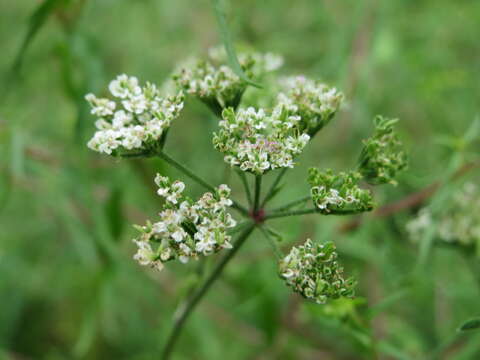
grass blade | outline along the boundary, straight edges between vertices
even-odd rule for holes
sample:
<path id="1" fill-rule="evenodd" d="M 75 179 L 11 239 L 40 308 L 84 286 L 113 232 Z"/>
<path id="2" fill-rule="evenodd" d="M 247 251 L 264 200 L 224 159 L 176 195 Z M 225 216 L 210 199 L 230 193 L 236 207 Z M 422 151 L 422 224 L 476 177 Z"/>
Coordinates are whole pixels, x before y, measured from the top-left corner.
<path id="1" fill-rule="evenodd" d="M 29 46 L 42 27 L 46 22 L 49 17 L 61 4 L 65 3 L 65 0 L 45 0 L 36 8 L 32 14 L 29 19 L 28 29 L 21 46 L 17 54 L 13 63 L 12 70 L 12 74 L 17 74 L 21 67 L 26 52 Z"/>
<path id="2" fill-rule="evenodd" d="M 237 57 L 236 53 L 227 24 L 226 19 L 225 12 L 221 4 L 221 0 L 212 0 L 214 11 L 218 25 L 221 39 L 224 45 L 228 58 L 229 64 L 234 72 L 243 80 L 250 85 L 258 88 L 262 88 L 262 86 L 248 78 L 242 69 Z"/>

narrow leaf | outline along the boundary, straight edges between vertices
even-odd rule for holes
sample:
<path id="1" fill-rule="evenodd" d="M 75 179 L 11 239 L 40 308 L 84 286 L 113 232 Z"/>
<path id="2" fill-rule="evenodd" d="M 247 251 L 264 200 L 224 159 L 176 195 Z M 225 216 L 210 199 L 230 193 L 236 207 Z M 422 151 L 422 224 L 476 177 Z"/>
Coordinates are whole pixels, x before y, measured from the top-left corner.
<path id="1" fill-rule="evenodd" d="M 221 0 L 212 0 L 215 14 L 219 28 L 220 36 L 225 47 L 226 52 L 228 57 L 229 64 L 234 72 L 243 80 L 249 84 L 253 86 L 259 88 L 263 87 L 247 77 L 240 65 L 231 37 L 227 24 L 226 19 L 225 12 L 221 4 Z"/>
<path id="2" fill-rule="evenodd" d="M 22 64 L 26 51 L 31 43 L 42 27 L 46 22 L 49 17 L 59 6 L 65 2 L 65 0 L 45 0 L 39 4 L 30 17 L 27 32 L 24 38 L 21 46 L 14 61 L 12 68 L 12 74 L 18 73 Z"/>

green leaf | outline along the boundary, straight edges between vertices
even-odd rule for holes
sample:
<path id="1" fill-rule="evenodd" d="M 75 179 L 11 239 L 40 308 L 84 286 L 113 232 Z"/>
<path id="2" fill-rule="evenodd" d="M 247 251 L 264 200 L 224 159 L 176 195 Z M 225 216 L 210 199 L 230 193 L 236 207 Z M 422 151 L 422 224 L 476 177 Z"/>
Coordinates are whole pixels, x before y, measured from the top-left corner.
<path id="1" fill-rule="evenodd" d="M 480 318 L 475 318 L 467 321 L 459 327 L 458 331 L 462 331 L 460 332 L 467 331 L 476 330 L 480 329 Z"/>
<path id="2" fill-rule="evenodd" d="M 58 8 L 66 3 L 66 0 L 45 0 L 39 4 L 31 15 L 29 19 L 28 29 L 21 46 L 17 54 L 13 63 L 12 70 L 13 75 L 19 72 L 26 52 L 29 46 L 42 27 L 46 22 L 50 15 Z"/>
<path id="3" fill-rule="evenodd" d="M 243 80 L 252 86 L 259 88 L 262 88 L 262 86 L 248 78 L 242 69 L 237 57 L 236 53 L 227 24 L 224 10 L 221 4 L 220 0 L 212 0 L 214 10 L 220 32 L 220 36 L 225 47 L 226 52 L 228 57 L 229 64 L 233 71 Z"/>

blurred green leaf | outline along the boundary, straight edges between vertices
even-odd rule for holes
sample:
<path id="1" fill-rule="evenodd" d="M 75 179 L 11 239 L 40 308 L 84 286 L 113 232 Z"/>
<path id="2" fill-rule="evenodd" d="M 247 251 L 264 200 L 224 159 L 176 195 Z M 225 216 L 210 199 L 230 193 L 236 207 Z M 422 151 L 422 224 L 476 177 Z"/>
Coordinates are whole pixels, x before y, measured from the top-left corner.
<path id="1" fill-rule="evenodd" d="M 214 11 L 217 21 L 221 38 L 225 48 L 228 58 L 229 64 L 234 72 L 242 79 L 251 85 L 258 88 L 262 88 L 262 86 L 248 78 L 241 67 L 233 44 L 228 26 L 226 20 L 225 12 L 220 0 L 212 0 L 213 4 Z"/>
<path id="2" fill-rule="evenodd" d="M 372 306 L 368 310 L 368 314 L 369 318 L 373 319 L 374 318 L 391 307 L 406 296 L 407 296 L 412 289 L 401 289 L 393 293 L 382 300 L 378 303 Z"/>
<path id="3" fill-rule="evenodd" d="M 459 331 L 464 332 L 462 331 L 467 331 L 476 330 L 480 329 L 480 318 L 476 318 L 467 321 L 460 326 L 458 330 Z"/>
<path id="4" fill-rule="evenodd" d="M 105 205 L 105 213 L 110 231 L 112 237 L 114 241 L 119 241 L 125 227 L 125 221 L 123 213 L 122 205 L 123 201 L 123 190 L 118 187 L 112 190 L 107 201 Z"/>
<path id="5" fill-rule="evenodd" d="M 35 37 L 44 25 L 49 17 L 53 14 L 55 10 L 69 2 L 69 0 L 44 0 L 39 4 L 30 16 L 29 19 L 27 31 L 20 48 L 16 56 L 12 67 L 12 71 L 14 74 L 19 72 L 21 67 L 27 50 L 29 46 Z"/>

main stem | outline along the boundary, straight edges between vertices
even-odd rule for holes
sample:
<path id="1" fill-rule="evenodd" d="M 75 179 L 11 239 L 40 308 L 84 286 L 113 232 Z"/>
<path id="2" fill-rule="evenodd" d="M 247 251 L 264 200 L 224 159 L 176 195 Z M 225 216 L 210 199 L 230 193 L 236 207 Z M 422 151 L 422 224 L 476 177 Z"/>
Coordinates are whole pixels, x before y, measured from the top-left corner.
<path id="1" fill-rule="evenodd" d="M 245 190 L 248 203 L 248 204 L 250 208 L 253 204 L 253 201 L 252 196 L 248 182 L 246 176 L 245 172 L 239 170 L 237 173 L 241 180 Z"/>
<path id="2" fill-rule="evenodd" d="M 273 196 L 274 195 L 278 185 L 288 169 L 289 168 L 283 168 L 277 176 L 276 179 L 275 179 L 260 206 L 262 209 L 265 205 Z"/>
<path id="3" fill-rule="evenodd" d="M 262 175 L 256 175 L 255 178 L 255 188 L 253 214 L 256 214 L 259 209 L 260 194 L 261 190 Z"/>
<path id="4" fill-rule="evenodd" d="M 165 152 L 161 151 L 157 155 L 166 162 L 177 169 L 182 172 L 191 179 L 210 191 L 214 192 L 217 190 L 213 186 L 209 184 L 204 180 L 195 174 L 190 170 L 166 154 Z M 232 206 L 233 207 L 245 216 L 248 216 L 248 210 L 236 202 L 234 200 Z"/>
<path id="5" fill-rule="evenodd" d="M 202 286 L 196 290 L 178 310 L 175 315 L 174 326 L 168 338 L 166 345 L 162 354 L 162 360 L 168 360 L 172 354 L 173 349 L 186 321 L 193 310 L 212 285 L 218 278 L 227 264 L 235 255 L 256 226 L 252 224 L 242 232 L 231 250 L 227 252 L 220 262 L 216 266 L 210 275 Z"/>

